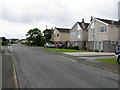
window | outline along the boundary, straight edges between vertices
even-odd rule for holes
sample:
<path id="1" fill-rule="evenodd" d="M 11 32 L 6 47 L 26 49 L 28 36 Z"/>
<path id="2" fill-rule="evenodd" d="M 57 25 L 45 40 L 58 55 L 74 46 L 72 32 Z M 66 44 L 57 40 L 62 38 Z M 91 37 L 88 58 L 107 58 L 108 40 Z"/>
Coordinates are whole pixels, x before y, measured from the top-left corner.
<path id="1" fill-rule="evenodd" d="M 90 31 L 90 37 L 93 38 L 94 36 L 94 28 L 91 28 Z"/>
<path id="2" fill-rule="evenodd" d="M 57 34 L 57 37 L 59 37 L 59 34 Z"/>
<path id="3" fill-rule="evenodd" d="M 75 32 L 72 32 L 70 33 L 72 37 L 73 36 L 75 35 Z"/>
<path id="4" fill-rule="evenodd" d="M 74 43 L 74 46 L 77 46 L 77 41 L 72 42 Z"/>
<path id="5" fill-rule="evenodd" d="M 116 44 L 116 41 L 111 41 L 111 44 Z"/>
<path id="6" fill-rule="evenodd" d="M 107 27 L 100 27 L 100 32 L 107 32 Z"/>
<path id="7" fill-rule="evenodd" d="M 80 31 L 78 31 L 78 38 L 81 38 Z"/>

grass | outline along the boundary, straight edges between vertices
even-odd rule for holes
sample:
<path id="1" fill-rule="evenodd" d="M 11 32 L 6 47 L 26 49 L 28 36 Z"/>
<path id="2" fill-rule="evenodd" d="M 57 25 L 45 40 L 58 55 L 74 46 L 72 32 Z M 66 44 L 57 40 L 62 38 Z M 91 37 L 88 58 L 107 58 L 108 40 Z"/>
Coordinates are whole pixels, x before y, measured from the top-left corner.
<path id="1" fill-rule="evenodd" d="M 116 59 L 114 58 L 108 58 L 104 59 L 96 59 L 96 60 L 105 62 L 113 64 L 118 64 Z"/>
<path id="2" fill-rule="evenodd" d="M 89 51 L 80 50 L 68 49 L 63 49 L 51 48 L 47 48 L 47 50 L 50 50 L 58 52 L 91 52 Z"/>

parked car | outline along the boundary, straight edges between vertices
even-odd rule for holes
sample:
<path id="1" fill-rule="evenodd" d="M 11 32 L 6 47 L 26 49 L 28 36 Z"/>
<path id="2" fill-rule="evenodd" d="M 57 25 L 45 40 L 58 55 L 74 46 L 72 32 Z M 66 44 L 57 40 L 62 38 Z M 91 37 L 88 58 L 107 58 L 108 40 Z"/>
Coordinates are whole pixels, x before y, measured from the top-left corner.
<path id="1" fill-rule="evenodd" d="M 120 64 L 120 46 L 118 46 L 115 51 L 115 56 L 116 58 L 118 63 Z"/>
<path id="2" fill-rule="evenodd" d="M 55 48 L 55 45 L 51 43 L 47 42 L 48 43 L 44 44 L 44 47 L 53 48 Z"/>
<path id="3" fill-rule="evenodd" d="M 61 48 L 65 47 L 65 44 L 59 43 L 58 43 L 54 46 L 57 48 Z"/>

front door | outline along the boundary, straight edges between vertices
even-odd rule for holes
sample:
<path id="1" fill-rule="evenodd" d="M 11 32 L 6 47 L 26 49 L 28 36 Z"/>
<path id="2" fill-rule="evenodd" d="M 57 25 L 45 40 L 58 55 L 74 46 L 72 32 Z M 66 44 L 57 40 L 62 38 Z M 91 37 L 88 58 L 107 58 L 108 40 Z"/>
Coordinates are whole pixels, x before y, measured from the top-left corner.
<path id="1" fill-rule="evenodd" d="M 98 42 L 98 49 L 101 53 L 102 49 L 102 42 Z"/>
<path id="2" fill-rule="evenodd" d="M 101 51 L 102 49 L 102 42 L 101 41 L 98 41 L 94 42 L 94 50 L 98 50 Z"/>

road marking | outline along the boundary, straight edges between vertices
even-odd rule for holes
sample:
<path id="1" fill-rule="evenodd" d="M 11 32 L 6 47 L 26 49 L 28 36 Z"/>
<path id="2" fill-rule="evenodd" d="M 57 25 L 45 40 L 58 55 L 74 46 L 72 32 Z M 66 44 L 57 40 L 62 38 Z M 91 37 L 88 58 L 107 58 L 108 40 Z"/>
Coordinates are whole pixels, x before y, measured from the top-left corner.
<path id="1" fill-rule="evenodd" d="M 57 56 L 59 57 L 70 60 L 70 61 L 77 62 L 77 61 L 69 58 L 58 55 Z"/>

